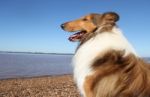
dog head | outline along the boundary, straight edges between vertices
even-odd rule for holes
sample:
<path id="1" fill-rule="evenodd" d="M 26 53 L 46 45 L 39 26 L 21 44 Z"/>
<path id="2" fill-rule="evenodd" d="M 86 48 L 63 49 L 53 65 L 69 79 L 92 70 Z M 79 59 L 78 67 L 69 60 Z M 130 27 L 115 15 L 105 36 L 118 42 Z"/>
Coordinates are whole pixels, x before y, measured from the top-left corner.
<path id="1" fill-rule="evenodd" d="M 65 23 L 61 25 L 62 29 L 66 30 L 64 31 L 73 32 L 78 32 L 69 37 L 69 40 L 72 41 L 80 41 L 85 40 L 89 37 L 94 35 L 94 31 L 95 33 L 96 29 L 101 28 L 100 32 L 102 32 L 111 31 L 113 27 L 114 27 L 116 23 L 119 19 L 119 15 L 113 12 L 106 12 L 108 13 L 100 14 L 95 14 L 95 13 L 87 15 L 76 20 L 75 20 L 68 22 Z"/>

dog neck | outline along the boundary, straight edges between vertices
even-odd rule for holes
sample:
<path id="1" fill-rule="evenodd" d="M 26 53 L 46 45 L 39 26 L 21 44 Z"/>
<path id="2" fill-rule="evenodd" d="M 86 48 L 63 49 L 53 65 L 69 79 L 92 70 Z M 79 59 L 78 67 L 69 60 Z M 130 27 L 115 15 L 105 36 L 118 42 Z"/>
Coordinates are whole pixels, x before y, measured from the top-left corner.
<path id="1" fill-rule="evenodd" d="M 103 54 L 101 53 L 106 54 L 104 53 L 110 50 L 123 51 L 125 51 L 125 55 L 131 54 L 135 54 L 133 55 L 138 56 L 135 51 L 131 44 L 128 41 L 124 36 L 120 29 L 119 28 L 115 26 L 115 28 L 114 26 L 111 32 L 101 32 L 101 28 L 99 28 L 95 31 L 93 35 L 90 36 L 90 38 L 82 43 L 80 43 L 76 51 L 77 56 L 78 55 L 82 54 L 86 56 L 93 57 L 100 54 L 102 55 Z"/>
<path id="2" fill-rule="evenodd" d="M 116 26 L 112 27 L 110 31 L 110 29 L 107 29 L 106 25 L 105 27 L 102 26 L 98 28 L 92 33 L 89 33 L 83 37 L 83 38 L 79 43 L 78 48 L 77 46 L 76 53 L 77 51 L 81 46 L 82 48 L 82 45 L 86 44 L 86 42 L 93 40 L 97 37 L 97 43 L 99 40 L 99 46 L 103 46 L 105 49 L 105 47 L 108 48 L 108 47 L 110 48 L 112 46 L 117 45 L 117 39 L 119 38 L 118 42 L 120 41 L 121 42 L 125 42 L 125 44 L 120 44 L 120 47 L 118 43 L 118 45 L 118 46 L 113 47 L 113 49 L 117 48 L 121 48 L 121 46 L 124 45 L 122 48 L 123 49 L 125 50 L 126 48 L 131 49 L 131 53 L 132 51 L 136 56 L 137 54 L 136 55 L 135 51 L 131 45 L 124 36 L 121 30 Z M 102 38 L 105 38 L 105 40 L 100 39 Z M 111 43 L 111 41 L 113 42 L 115 43 Z M 125 46 L 126 44 L 126 47 L 123 47 Z M 114 41 L 116 40 L 116 42 Z M 115 38 L 116 36 L 116 39 Z M 112 38 L 114 39 L 111 39 Z M 95 41 L 96 43 L 96 40 Z M 129 51 L 130 53 L 130 50 Z"/>

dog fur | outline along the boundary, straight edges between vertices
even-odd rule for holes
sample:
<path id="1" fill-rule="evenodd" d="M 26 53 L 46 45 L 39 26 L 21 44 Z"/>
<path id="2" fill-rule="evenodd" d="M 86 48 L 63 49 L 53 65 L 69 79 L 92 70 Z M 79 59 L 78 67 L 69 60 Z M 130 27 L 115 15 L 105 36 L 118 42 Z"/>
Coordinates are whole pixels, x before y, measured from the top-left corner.
<path id="1" fill-rule="evenodd" d="M 119 15 L 117 13 L 111 12 L 106 12 L 108 13 L 98 14 L 90 14 L 76 20 L 64 23 L 62 26 L 63 29 L 70 32 L 82 31 L 87 32 L 81 36 L 83 37 L 78 38 L 79 43 L 80 43 L 77 49 L 73 59 L 74 73 L 74 77 L 78 87 L 81 93 L 84 97 L 150 97 L 150 68 L 147 63 L 142 60 L 136 53 L 134 49 L 124 36 L 121 30 L 117 27 L 116 23 L 119 19 Z"/>

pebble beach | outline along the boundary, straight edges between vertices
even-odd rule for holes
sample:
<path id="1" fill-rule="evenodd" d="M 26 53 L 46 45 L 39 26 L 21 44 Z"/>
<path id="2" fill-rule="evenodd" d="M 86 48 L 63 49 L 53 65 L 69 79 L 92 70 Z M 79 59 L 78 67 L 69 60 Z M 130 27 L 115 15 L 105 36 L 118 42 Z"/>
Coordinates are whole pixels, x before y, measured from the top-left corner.
<path id="1" fill-rule="evenodd" d="M 63 75 L 59 76 L 52 76 L 38 77 L 28 78 L 24 78 L 8 79 L 0 80 L 0 97 L 81 97 L 73 80 L 73 79 L 72 75 Z"/>

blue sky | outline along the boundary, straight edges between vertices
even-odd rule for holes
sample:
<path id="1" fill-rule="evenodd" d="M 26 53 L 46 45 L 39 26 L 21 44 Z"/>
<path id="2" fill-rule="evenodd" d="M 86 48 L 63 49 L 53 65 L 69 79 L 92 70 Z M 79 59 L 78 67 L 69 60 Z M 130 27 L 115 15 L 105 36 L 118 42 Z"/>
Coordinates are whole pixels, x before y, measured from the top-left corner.
<path id="1" fill-rule="evenodd" d="M 91 13 L 101 13 L 111 11 L 117 12 L 120 16 L 120 20 L 118 23 L 119 27 L 123 30 L 124 34 L 133 45 L 139 55 L 144 56 L 150 56 L 150 9 L 150 0 L 0 0 L 0 51 L 10 51 L 37 52 L 60 53 L 73 53 L 76 47 L 77 43 L 68 42 L 67 38 L 71 34 L 64 31 L 60 28 L 60 24 L 64 22 L 78 18 L 86 14 Z"/>

